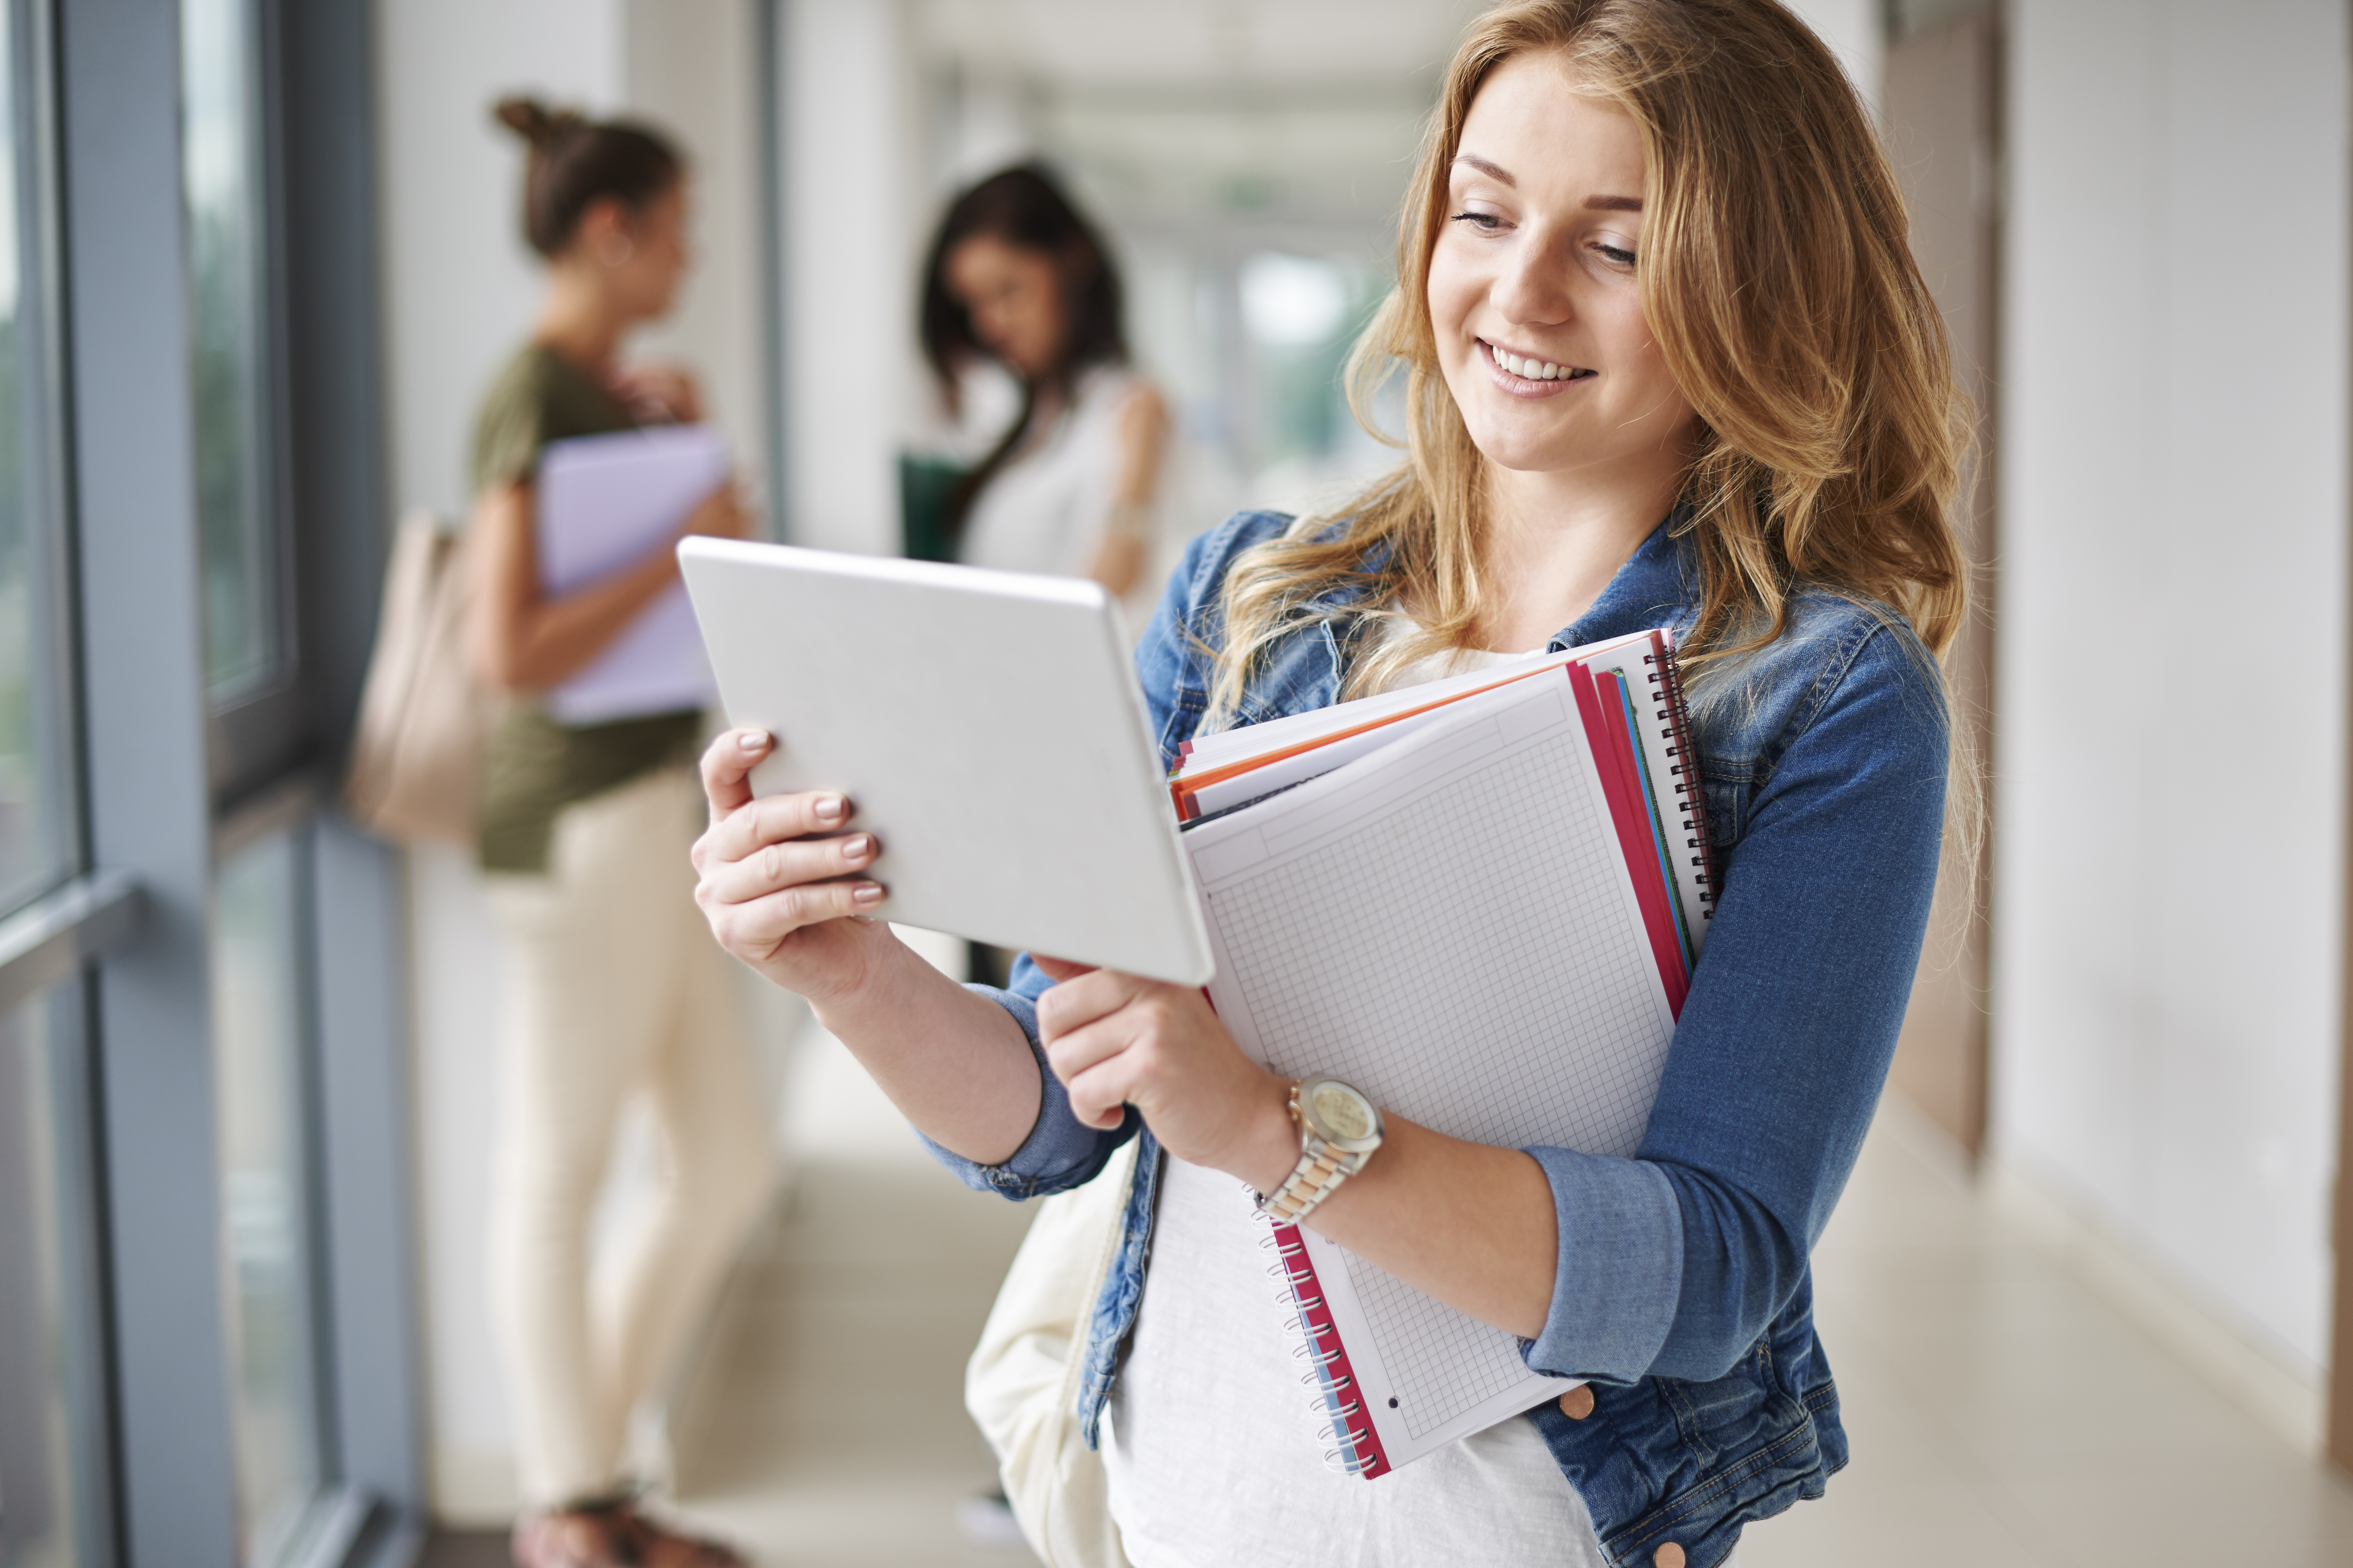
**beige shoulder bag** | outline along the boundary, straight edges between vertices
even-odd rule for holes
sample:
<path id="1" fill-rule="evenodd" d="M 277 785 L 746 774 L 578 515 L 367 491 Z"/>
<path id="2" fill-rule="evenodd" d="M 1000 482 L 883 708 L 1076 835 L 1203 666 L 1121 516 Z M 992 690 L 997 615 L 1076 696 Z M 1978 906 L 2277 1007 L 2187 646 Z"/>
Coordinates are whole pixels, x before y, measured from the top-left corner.
<path id="1" fill-rule="evenodd" d="M 466 642 L 466 575 L 462 542 L 429 512 L 412 511 L 400 520 L 385 575 L 378 626 L 366 679 L 344 792 L 345 806 L 356 821 L 379 836 L 403 842 L 424 840 L 470 845 L 475 835 L 477 786 L 488 705 L 472 675 Z"/>
<path id="2" fill-rule="evenodd" d="M 966 1371 L 966 1406 L 997 1456 L 1007 1497 L 1029 1544 L 1049 1568 L 1129 1568 L 1117 1527 L 1109 1514 L 1106 1476 L 1100 1453 L 1085 1447 L 1075 1408 L 1083 1373 L 1088 1324 L 1115 1255 L 1134 1176 L 1137 1141 L 1131 1139 L 1099 1176 L 1081 1188 L 1044 1199 L 1006 1278 Z"/>

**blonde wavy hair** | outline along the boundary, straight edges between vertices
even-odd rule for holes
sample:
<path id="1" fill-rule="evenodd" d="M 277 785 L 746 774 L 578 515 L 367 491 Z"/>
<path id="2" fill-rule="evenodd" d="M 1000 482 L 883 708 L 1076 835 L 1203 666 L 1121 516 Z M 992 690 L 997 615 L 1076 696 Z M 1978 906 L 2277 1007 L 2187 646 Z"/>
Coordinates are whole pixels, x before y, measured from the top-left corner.
<path id="1" fill-rule="evenodd" d="M 1492 603 L 1482 564 L 1487 533 L 1484 463 L 1440 374 L 1426 288 L 1432 254 L 1448 214 L 1449 175 L 1472 101 L 1496 67 L 1524 52 L 1557 52 L 1586 88 L 1623 108 L 1641 128 L 1649 177 L 1638 284 L 1648 325 L 1698 422 L 1677 525 L 1695 544 L 1702 602 L 1683 658 L 1702 666 L 1760 647 L 1782 633 L 1790 589 L 1801 581 L 1899 614 L 1940 659 L 1967 614 L 1968 567 L 1949 519 L 1969 429 L 1968 405 L 1955 385 L 1945 327 L 1909 249 L 1905 209 L 1882 144 L 1854 89 L 1811 28 L 1773 0 L 1534 0 L 1489 11 L 1472 25 L 1449 68 L 1400 223 L 1397 286 L 1356 344 L 1346 373 L 1352 406 L 1370 431 L 1372 397 L 1390 374 L 1405 377 L 1402 463 L 1342 508 L 1307 517 L 1236 560 L 1220 598 L 1222 628 L 1205 730 L 1232 722 L 1251 669 L 1272 645 L 1314 621 L 1362 616 L 1411 635 L 1359 637 L 1346 694 L 1376 689 L 1405 664 L 1465 643 Z"/>

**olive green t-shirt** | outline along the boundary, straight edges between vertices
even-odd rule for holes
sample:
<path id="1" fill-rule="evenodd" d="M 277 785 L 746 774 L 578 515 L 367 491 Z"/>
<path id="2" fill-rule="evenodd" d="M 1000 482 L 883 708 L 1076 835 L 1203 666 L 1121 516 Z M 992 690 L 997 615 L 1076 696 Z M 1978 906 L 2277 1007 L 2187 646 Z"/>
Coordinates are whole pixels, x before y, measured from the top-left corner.
<path id="1" fill-rule="evenodd" d="M 488 740 L 480 800 L 478 858 L 488 871 L 543 872 L 556 816 L 565 806 L 629 781 L 669 761 L 691 757 L 702 716 L 694 710 L 584 726 L 564 725 L 549 716 L 536 695 L 525 694 L 507 706 Z M 617 432 L 636 425 L 626 408 L 599 383 L 543 345 L 532 342 L 518 352 L 495 378 L 479 410 L 472 446 L 475 491 L 535 478 L 543 450 L 552 441 Z"/>

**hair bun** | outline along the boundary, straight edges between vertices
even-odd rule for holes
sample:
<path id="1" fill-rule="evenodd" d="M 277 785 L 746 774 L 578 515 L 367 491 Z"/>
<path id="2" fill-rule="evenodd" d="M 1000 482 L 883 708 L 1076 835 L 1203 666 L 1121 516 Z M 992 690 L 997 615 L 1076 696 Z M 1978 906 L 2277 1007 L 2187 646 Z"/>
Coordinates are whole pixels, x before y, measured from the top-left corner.
<path id="1" fill-rule="evenodd" d="M 497 121 L 517 133 L 535 149 L 546 148 L 568 129 L 581 122 L 581 117 L 575 110 L 551 110 L 539 100 L 530 96 L 515 95 L 499 100 L 492 111 Z"/>

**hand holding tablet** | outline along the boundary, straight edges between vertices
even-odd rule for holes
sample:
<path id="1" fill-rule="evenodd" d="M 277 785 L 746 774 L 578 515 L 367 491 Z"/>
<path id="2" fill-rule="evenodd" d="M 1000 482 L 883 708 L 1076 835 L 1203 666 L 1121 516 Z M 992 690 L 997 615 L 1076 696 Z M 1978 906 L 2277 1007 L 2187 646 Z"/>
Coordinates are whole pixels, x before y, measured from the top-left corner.
<path id="1" fill-rule="evenodd" d="M 1095 584 L 696 537 L 680 544 L 681 563 L 731 723 L 776 739 L 746 776 L 718 747 L 705 762 L 705 782 L 726 817 L 705 840 L 751 941 L 798 944 L 796 965 L 855 962 L 848 944 L 823 934 L 824 921 L 866 914 L 1193 986 L 1209 978 L 1208 943 L 1114 605 Z"/>

